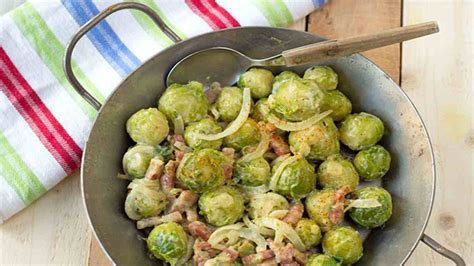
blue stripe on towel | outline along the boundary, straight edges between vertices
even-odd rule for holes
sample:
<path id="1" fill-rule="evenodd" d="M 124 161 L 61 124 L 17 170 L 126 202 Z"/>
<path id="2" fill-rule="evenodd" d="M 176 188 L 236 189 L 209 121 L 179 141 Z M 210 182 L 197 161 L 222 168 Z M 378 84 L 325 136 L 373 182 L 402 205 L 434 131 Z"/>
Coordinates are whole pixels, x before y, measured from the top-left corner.
<path id="1" fill-rule="evenodd" d="M 106 60 L 122 77 L 127 75 L 132 71 L 140 64 L 140 60 L 128 49 L 111 27 L 106 21 L 102 21 L 86 34 L 96 48 Z M 78 24 L 82 25 L 89 21 L 93 17 L 99 13 L 99 11 L 94 3 L 90 0 L 61 0 L 62 3 Z"/>

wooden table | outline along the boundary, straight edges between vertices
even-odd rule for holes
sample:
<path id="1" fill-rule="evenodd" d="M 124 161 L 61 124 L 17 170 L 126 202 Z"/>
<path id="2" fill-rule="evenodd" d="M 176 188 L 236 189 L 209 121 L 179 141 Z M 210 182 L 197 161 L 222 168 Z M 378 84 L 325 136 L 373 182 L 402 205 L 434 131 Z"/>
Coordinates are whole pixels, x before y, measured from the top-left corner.
<path id="1" fill-rule="evenodd" d="M 438 21 L 441 31 L 438 35 L 408 42 L 402 45 L 394 45 L 364 53 L 384 69 L 408 94 L 420 112 L 430 133 L 436 158 L 438 178 L 434 208 L 426 232 L 445 246 L 462 254 L 468 264 L 474 264 L 474 199 L 473 195 L 474 149 L 473 50 L 474 32 L 473 17 L 474 1 L 432 0 L 366 0 L 330 0 L 329 4 L 293 25 L 296 29 L 305 30 L 331 38 L 335 38 L 373 32 L 398 26 L 433 20 Z M 0 227 L 0 264 L 43 264 L 106 265 L 111 264 L 99 248 L 88 224 L 80 194 L 79 173 L 74 173 L 33 204 Z M 427 248 L 424 244 L 420 244 L 406 265 L 450 265 L 449 261 Z"/>

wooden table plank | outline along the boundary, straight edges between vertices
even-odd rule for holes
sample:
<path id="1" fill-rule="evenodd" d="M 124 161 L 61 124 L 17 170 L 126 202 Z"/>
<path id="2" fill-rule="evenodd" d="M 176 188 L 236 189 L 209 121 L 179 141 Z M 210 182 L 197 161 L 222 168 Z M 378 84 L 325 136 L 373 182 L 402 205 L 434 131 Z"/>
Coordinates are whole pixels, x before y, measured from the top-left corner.
<path id="1" fill-rule="evenodd" d="M 467 264 L 474 265 L 474 209 L 473 205 L 474 199 L 474 121 L 473 76 L 474 44 L 473 1 L 436 1 L 404 0 L 404 25 L 434 20 L 438 21 L 440 33 L 403 44 L 402 71 L 402 87 L 407 93 L 418 108 L 430 134 L 436 158 L 437 184 L 435 203 L 426 233 L 447 247 L 462 254 Z M 453 265 L 450 261 L 439 255 L 421 243 L 406 265 Z"/>
<path id="2" fill-rule="evenodd" d="M 383 30 L 401 26 L 401 0 L 331 0 L 327 5 L 311 14 L 308 21 L 308 31 L 332 39 L 347 37 L 363 34 L 373 33 Z M 380 48 L 362 53 L 373 61 L 388 73 L 395 81 L 399 82 L 400 78 L 400 44 L 396 44 L 386 47 Z"/>

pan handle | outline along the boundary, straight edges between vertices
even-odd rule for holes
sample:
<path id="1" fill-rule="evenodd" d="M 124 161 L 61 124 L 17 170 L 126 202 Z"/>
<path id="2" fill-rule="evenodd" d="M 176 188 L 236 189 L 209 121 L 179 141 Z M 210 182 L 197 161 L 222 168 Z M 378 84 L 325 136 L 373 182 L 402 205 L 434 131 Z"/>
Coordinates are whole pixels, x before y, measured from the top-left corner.
<path id="1" fill-rule="evenodd" d="M 426 234 L 422 234 L 421 241 L 438 253 L 454 262 L 457 266 L 465 266 L 466 264 L 464 261 L 461 256 L 450 250 L 444 247 Z"/>
<path id="2" fill-rule="evenodd" d="M 68 45 L 67 44 L 63 64 L 64 70 L 67 78 L 77 92 L 90 104 L 97 110 L 101 109 L 102 104 L 83 87 L 74 74 L 71 62 L 72 53 L 78 41 L 90 30 L 96 25 L 110 15 L 120 10 L 127 9 L 133 9 L 141 11 L 148 15 L 163 32 L 172 40 L 176 43 L 181 41 L 180 37 L 170 29 L 153 9 L 143 4 L 131 2 L 123 2 L 112 5 L 98 14 L 82 26 L 72 38 Z"/>

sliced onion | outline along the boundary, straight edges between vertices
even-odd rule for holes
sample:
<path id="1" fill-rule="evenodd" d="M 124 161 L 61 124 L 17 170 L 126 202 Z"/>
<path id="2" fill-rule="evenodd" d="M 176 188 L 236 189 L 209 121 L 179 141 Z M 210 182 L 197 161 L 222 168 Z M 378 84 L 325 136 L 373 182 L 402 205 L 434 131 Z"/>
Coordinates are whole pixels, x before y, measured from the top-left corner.
<path id="1" fill-rule="evenodd" d="M 328 110 L 322 113 L 318 113 L 307 119 L 300 122 L 290 122 L 279 118 L 275 115 L 273 113 L 269 112 L 268 117 L 268 121 L 274 125 L 278 128 L 285 131 L 298 131 L 306 129 L 310 127 L 326 117 L 327 116 L 332 113 L 332 110 Z"/>
<path id="2" fill-rule="evenodd" d="M 374 208 L 382 206 L 382 204 L 376 199 L 372 199 L 362 199 L 350 200 L 350 204 L 344 209 L 344 212 L 352 208 Z"/>
<path id="3" fill-rule="evenodd" d="M 267 243 L 266 242 L 265 238 L 256 230 L 255 230 L 248 228 L 243 228 L 239 230 L 240 234 L 240 237 L 247 239 L 257 244 L 256 251 L 257 252 L 263 251 L 266 250 Z"/>
<path id="4" fill-rule="evenodd" d="M 266 130 L 262 129 L 261 131 L 260 129 L 261 135 L 261 139 L 255 150 L 243 156 L 240 160 L 242 162 L 248 162 L 261 157 L 266 153 L 269 147 L 270 143 L 270 135 Z"/>
<path id="5" fill-rule="evenodd" d="M 254 223 L 249 219 L 248 215 L 246 215 L 243 217 L 243 221 L 246 226 L 250 229 L 255 231 L 263 235 L 268 236 L 272 236 L 274 235 L 274 231 L 264 227 L 260 226 L 259 226 Z"/>
<path id="6" fill-rule="evenodd" d="M 280 220 L 288 214 L 289 210 L 275 210 L 271 212 L 268 216 L 268 217 L 273 218 L 280 219 Z"/>
<path id="7" fill-rule="evenodd" d="M 243 101 L 241 109 L 236 119 L 230 123 L 226 129 L 216 134 L 210 134 L 210 135 L 199 133 L 196 134 L 196 138 L 211 141 L 221 139 L 234 133 L 239 130 L 241 126 L 245 123 L 250 113 L 251 107 L 251 97 L 249 88 L 244 88 L 243 93 Z"/>
<path id="8" fill-rule="evenodd" d="M 270 182 L 270 189 L 274 191 L 275 191 L 276 187 L 276 186 L 283 171 L 285 167 L 301 158 L 300 157 L 300 155 L 293 155 L 295 156 L 291 156 L 283 160 L 278 167 L 275 172 L 272 176 Z"/>
<path id="9" fill-rule="evenodd" d="M 174 126 L 174 134 L 177 135 L 183 135 L 184 133 L 184 121 L 180 114 L 174 120 L 173 122 Z"/>
<path id="10" fill-rule="evenodd" d="M 217 120 L 218 120 L 220 116 L 220 114 L 218 110 L 216 109 L 215 105 L 212 105 L 210 109 L 211 113 L 216 121 Z"/>
<path id="11" fill-rule="evenodd" d="M 230 239 L 232 236 L 231 234 L 230 238 L 228 233 L 233 234 L 229 232 L 237 231 L 243 227 L 245 225 L 242 223 L 238 223 L 236 224 L 228 225 L 220 228 L 213 232 L 209 238 L 208 243 L 209 243 L 215 248 L 219 248 L 223 246 L 218 244 L 226 238 Z"/>
<path id="12" fill-rule="evenodd" d="M 276 235 L 275 240 L 278 236 L 278 242 L 281 239 L 280 234 L 290 241 L 295 247 L 297 249 L 302 252 L 306 250 L 305 246 L 297 233 L 293 228 L 293 227 L 286 223 L 280 220 L 274 218 L 264 217 L 258 219 L 255 221 L 257 225 L 260 225 L 274 230 Z"/>

